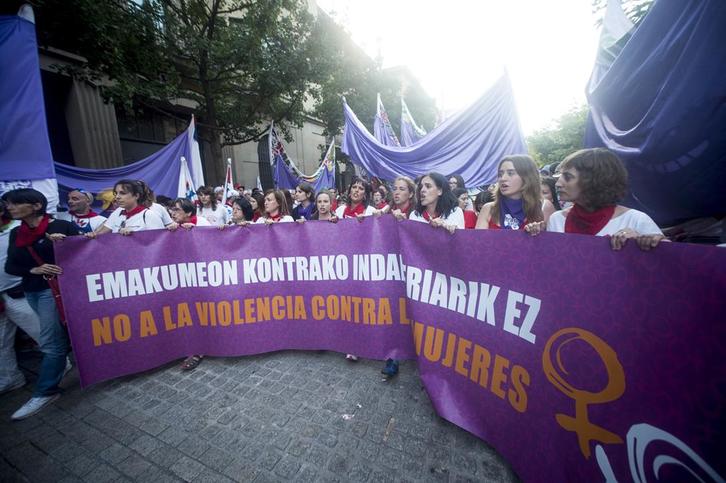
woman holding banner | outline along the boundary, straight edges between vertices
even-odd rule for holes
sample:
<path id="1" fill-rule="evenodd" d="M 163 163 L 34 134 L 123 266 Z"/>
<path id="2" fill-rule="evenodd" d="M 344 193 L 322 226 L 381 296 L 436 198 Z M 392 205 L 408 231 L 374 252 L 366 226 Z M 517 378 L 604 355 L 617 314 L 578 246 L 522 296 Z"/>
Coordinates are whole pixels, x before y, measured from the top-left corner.
<path id="1" fill-rule="evenodd" d="M 255 222 L 260 223 L 271 224 L 281 222 L 292 222 L 294 221 L 290 214 L 287 202 L 286 203 L 285 194 L 280 190 L 269 189 L 265 194 L 264 200 L 265 214 Z"/>
<path id="2" fill-rule="evenodd" d="M 347 202 L 338 206 L 335 212 L 336 217 L 340 219 L 351 218 L 357 218 L 360 222 L 363 217 L 374 215 L 374 209 L 370 205 L 372 198 L 372 192 L 370 184 L 358 177 L 354 177 L 349 186 L 347 194 Z"/>
<path id="3" fill-rule="evenodd" d="M 454 195 L 446 178 L 439 173 L 431 172 L 421 178 L 417 187 L 416 195 L 417 201 L 416 208 L 409 216 L 410 220 L 427 223 L 436 228 L 444 228 L 452 234 L 456 228 L 465 229 L 465 222 L 463 212 L 458 205 L 458 201 Z"/>
<path id="4" fill-rule="evenodd" d="M 170 211 L 174 220 L 179 226 L 188 230 L 196 226 L 211 226 L 208 220 L 203 217 L 196 215 L 196 207 L 189 199 L 180 197 L 175 200 L 173 205 L 170 209 Z"/>
<path id="5" fill-rule="evenodd" d="M 573 202 L 573 207 L 554 213 L 547 224 L 547 230 L 556 232 L 585 234 L 610 237 L 611 246 L 615 250 L 621 249 L 629 239 L 634 239 L 642 250 L 648 250 L 657 246 L 665 237 L 654 221 L 647 214 L 616 204 L 625 197 L 628 181 L 627 172 L 622 162 L 615 154 L 604 148 L 580 150 L 568 156 L 559 166 L 560 175 L 556 184 L 559 200 Z M 529 231 L 533 234 L 538 233 L 543 227 L 539 225 Z"/>
<path id="6" fill-rule="evenodd" d="M 339 220 L 332 211 L 332 205 L 333 197 L 328 190 L 322 190 L 315 196 L 316 212 L 312 215 L 312 220 L 327 221 L 335 223 Z"/>
<path id="7" fill-rule="evenodd" d="M 103 225 L 93 232 L 87 233 L 87 237 L 94 238 L 98 235 L 111 232 L 129 236 L 133 232 L 146 230 L 163 229 L 164 225 L 160 217 L 145 206 L 148 202 L 149 191 L 144 181 L 134 180 L 120 180 L 115 184 L 114 189 L 115 198 L 118 208 L 111 214 Z"/>
<path id="8" fill-rule="evenodd" d="M 8 191 L 2 198 L 7 202 L 7 210 L 13 219 L 21 220 L 21 224 L 10 232 L 5 270 L 8 274 L 22 277 L 22 286 L 27 302 L 38 316 L 40 323 L 40 346 L 43 356 L 36 386 L 32 398 L 10 417 L 14 420 L 20 420 L 32 416 L 60 397 L 58 385 L 66 371 L 66 357 L 70 350 L 70 345 L 66 329 L 61 323 L 64 319 L 57 276 L 62 273 L 62 268 L 55 264 L 53 242 L 59 242 L 67 236 L 80 235 L 78 227 L 71 222 L 53 219 L 46 212 L 48 199 L 40 192 L 34 189 L 25 188 Z"/>
<path id="9" fill-rule="evenodd" d="M 294 220 L 298 220 L 302 218 L 306 220 L 310 220 L 315 210 L 315 193 L 313 187 L 307 183 L 302 183 L 296 187 L 294 197 L 298 204 L 292 211 L 292 216 Z"/>
<path id="10" fill-rule="evenodd" d="M 546 222 L 550 214 L 554 211 L 554 206 L 548 201 L 543 201 L 539 172 L 533 160 L 528 155 L 514 155 L 503 158 L 498 167 L 497 189 L 494 195 L 494 201 L 483 206 L 478 216 L 476 229 L 504 229 L 519 230 L 531 223 Z"/>
<path id="11" fill-rule="evenodd" d="M 394 181 L 392 193 L 393 207 L 392 205 L 391 214 L 398 220 L 408 219 L 415 205 L 415 199 L 416 185 L 409 177 L 403 176 L 399 176 Z"/>

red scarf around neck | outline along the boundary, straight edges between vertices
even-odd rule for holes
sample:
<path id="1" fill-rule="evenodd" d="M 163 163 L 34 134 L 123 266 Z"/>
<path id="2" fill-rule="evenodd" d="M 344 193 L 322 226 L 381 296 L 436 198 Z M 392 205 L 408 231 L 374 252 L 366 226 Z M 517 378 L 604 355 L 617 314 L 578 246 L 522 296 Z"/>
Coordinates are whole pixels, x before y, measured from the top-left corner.
<path id="1" fill-rule="evenodd" d="M 411 208 L 411 204 L 410 202 L 406 204 L 404 208 L 398 207 L 394 208 L 400 210 L 402 214 L 403 214 L 407 217 L 409 216 Z"/>
<path id="2" fill-rule="evenodd" d="M 127 220 L 128 219 L 129 219 L 135 215 L 145 210 L 146 208 L 145 206 L 141 205 L 137 205 L 134 209 L 130 210 L 122 210 L 120 214 L 121 216 L 125 216 Z"/>
<path id="3" fill-rule="evenodd" d="M 198 219 L 196 215 L 192 215 L 189 220 L 189 224 L 190 223 L 196 226 L 197 224 Z"/>
<path id="4" fill-rule="evenodd" d="M 274 222 L 279 222 L 282 216 L 280 212 L 278 211 L 277 215 L 271 216 L 273 215 L 269 215 L 268 218 Z"/>
<path id="5" fill-rule="evenodd" d="M 431 221 L 431 219 L 435 219 L 440 217 L 439 213 L 432 217 L 429 214 L 427 210 L 424 210 L 422 216 L 423 214 L 423 218 L 427 221 Z"/>
<path id="6" fill-rule="evenodd" d="M 565 233 L 571 233 L 595 235 L 609 222 L 613 215 L 615 210 L 615 205 L 607 206 L 591 212 L 587 211 L 578 204 L 574 204 L 567 215 L 565 223 Z"/>
<path id="7" fill-rule="evenodd" d="M 25 247 L 30 246 L 45 235 L 50 221 L 50 216 L 45 214 L 36 228 L 32 228 L 24 221 L 21 223 L 15 243 L 16 247 Z"/>
<path id="8" fill-rule="evenodd" d="M 350 204 L 346 204 L 343 214 L 343 218 L 353 218 L 357 215 L 362 215 L 365 211 L 365 207 L 363 203 L 359 203 L 359 204 L 352 208 Z"/>

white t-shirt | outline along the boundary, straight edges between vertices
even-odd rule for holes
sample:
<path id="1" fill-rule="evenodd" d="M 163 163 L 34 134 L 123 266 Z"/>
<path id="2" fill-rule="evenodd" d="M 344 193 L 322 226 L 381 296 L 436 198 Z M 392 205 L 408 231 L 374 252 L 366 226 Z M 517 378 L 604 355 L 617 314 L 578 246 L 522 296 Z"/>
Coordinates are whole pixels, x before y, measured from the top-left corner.
<path id="1" fill-rule="evenodd" d="M 343 216 L 346 206 L 347 205 L 343 204 L 339 206 L 338 206 L 335 212 L 335 216 L 338 218 L 342 219 L 345 217 Z M 364 211 L 363 216 L 372 216 L 374 213 L 374 207 L 370 206 L 366 206 L 365 210 Z"/>
<path id="2" fill-rule="evenodd" d="M 448 216 L 442 218 L 446 225 L 453 225 L 460 229 L 465 229 L 465 220 L 463 211 L 457 206 L 452 210 Z M 416 211 L 412 211 L 409 216 L 409 219 L 414 221 L 428 223 L 428 221 L 422 215 L 417 213 Z"/>
<path id="3" fill-rule="evenodd" d="M 282 216 L 278 222 L 279 223 L 294 222 L 294 219 L 289 215 L 284 215 L 286 216 Z M 253 223 L 258 224 L 265 223 L 266 218 L 265 217 L 261 217 L 256 221 Z"/>
<path id="4" fill-rule="evenodd" d="M 205 218 L 201 216 L 197 216 L 197 221 L 196 226 L 212 226 L 210 222 Z"/>
<path id="5" fill-rule="evenodd" d="M 21 223 L 17 220 L 12 220 L 5 228 L 0 231 L 0 292 L 14 287 L 18 285 L 22 282 L 22 278 L 12 275 L 6 273 L 4 269 L 9 243 L 9 235 L 11 230 Z"/>
<path id="6" fill-rule="evenodd" d="M 56 219 L 68 221 L 72 222 L 80 229 L 82 233 L 87 233 L 94 231 L 106 221 L 105 217 L 99 215 L 92 217 L 85 217 L 81 218 L 77 217 L 75 213 L 69 212 L 60 212 L 56 214 Z"/>
<path id="7" fill-rule="evenodd" d="M 198 211 L 198 215 L 204 217 L 209 221 L 211 225 L 220 226 L 226 224 L 228 219 L 227 215 L 227 211 L 224 206 L 220 203 L 218 203 L 215 209 L 201 207 Z"/>
<path id="8" fill-rule="evenodd" d="M 165 227 L 172 223 L 173 221 L 167 209 L 163 206 L 157 203 L 154 203 L 148 208 L 152 211 L 158 215 L 162 221 L 162 222 Z"/>
<path id="9" fill-rule="evenodd" d="M 640 211 L 633 209 L 629 209 L 619 216 L 613 218 L 595 235 L 600 236 L 613 235 L 621 229 L 630 228 L 643 235 L 662 234 L 662 232 L 655 222 L 646 214 Z M 560 210 L 551 215 L 547 227 L 547 231 L 565 233 L 565 228 L 566 214 L 564 210 Z"/>
<path id="10" fill-rule="evenodd" d="M 124 223 L 124 227 L 133 231 L 139 231 L 159 229 L 164 229 L 163 220 L 155 213 L 147 208 L 142 211 L 129 218 L 121 214 L 123 208 L 117 208 L 109 217 L 103 225 L 107 227 L 114 233 L 118 233 L 121 228 L 122 223 Z"/>

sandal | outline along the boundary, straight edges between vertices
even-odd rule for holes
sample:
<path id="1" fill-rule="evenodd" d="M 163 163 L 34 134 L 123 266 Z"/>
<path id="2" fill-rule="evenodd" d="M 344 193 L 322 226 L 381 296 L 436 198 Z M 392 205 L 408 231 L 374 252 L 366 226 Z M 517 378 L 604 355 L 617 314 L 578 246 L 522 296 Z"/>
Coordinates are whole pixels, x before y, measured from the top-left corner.
<path id="1" fill-rule="evenodd" d="M 357 362 L 358 361 L 358 357 L 352 354 L 346 354 L 346 360 L 353 362 Z"/>
<path id="2" fill-rule="evenodd" d="M 201 362 L 203 355 L 193 355 L 186 358 L 181 365 L 181 371 L 188 371 L 193 369 L 197 367 Z"/>

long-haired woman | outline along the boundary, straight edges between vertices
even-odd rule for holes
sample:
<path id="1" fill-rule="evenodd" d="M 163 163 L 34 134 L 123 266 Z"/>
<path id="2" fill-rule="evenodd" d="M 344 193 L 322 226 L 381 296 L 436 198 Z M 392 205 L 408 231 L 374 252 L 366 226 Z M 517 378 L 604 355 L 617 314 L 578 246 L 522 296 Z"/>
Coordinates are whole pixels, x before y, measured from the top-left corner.
<path id="1" fill-rule="evenodd" d="M 554 209 L 551 203 L 547 201 L 543 202 L 539 173 L 533 160 L 528 155 L 514 155 L 503 158 L 498 167 L 497 188 L 494 194 L 494 201 L 483 206 L 479 214 L 476 229 L 506 229 L 517 230 L 524 229 L 527 224 L 545 221 Z"/>
<path id="2" fill-rule="evenodd" d="M 641 249 L 648 250 L 658 245 L 664 238 L 662 231 L 646 213 L 617 204 L 625 196 L 628 183 L 627 172 L 622 162 L 615 154 L 604 148 L 580 150 L 568 156 L 559 166 L 560 175 L 556 185 L 561 200 L 572 202 L 573 206 L 552 215 L 547 226 L 548 231 L 585 234 L 601 236 L 610 236 L 611 245 L 614 250 L 620 250 L 629 239 L 634 239 Z"/>
<path id="3" fill-rule="evenodd" d="M 462 209 L 464 216 L 466 229 L 471 229 L 475 228 L 477 220 L 477 214 L 475 211 L 467 209 L 467 206 L 471 204 L 468 192 L 465 188 L 457 188 L 452 191 L 453 195 L 457 198 L 458 206 Z"/>
<path id="4" fill-rule="evenodd" d="M 290 216 L 287 202 L 283 191 L 279 190 L 270 189 L 265 192 L 264 202 L 265 214 L 255 222 L 269 224 L 281 222 L 294 222 L 293 218 Z"/>
<path id="5" fill-rule="evenodd" d="M 550 176 L 543 176 L 541 179 L 541 186 L 543 199 L 551 202 L 556 212 L 562 209 L 559 200 L 556 189 L 556 179 Z"/>
<path id="6" fill-rule="evenodd" d="M 439 173 L 431 172 L 420 178 L 417 188 L 417 198 L 416 208 L 409 216 L 410 220 L 428 223 L 434 227 L 442 227 L 453 233 L 456 228 L 465 229 L 464 212 L 459 208 L 457 199 L 453 194 L 447 179 Z"/>
<path id="7" fill-rule="evenodd" d="M 332 205 L 333 195 L 327 190 L 323 189 L 317 194 L 315 198 L 316 210 L 312 217 L 313 220 L 336 222 L 338 221 L 338 219 L 332 210 Z"/>
<path id="8" fill-rule="evenodd" d="M 115 203 L 119 206 L 108 218 L 103 225 L 93 232 L 85 235 L 93 239 L 96 235 L 112 232 L 124 235 L 129 235 L 133 232 L 146 230 L 163 229 L 164 225 L 161 219 L 157 214 L 146 207 L 150 202 L 148 197 L 150 191 L 143 181 L 125 179 L 117 182 L 114 186 Z"/>
<path id="9" fill-rule="evenodd" d="M 224 206 L 218 202 L 214 188 L 207 186 L 202 186 L 197 190 L 197 194 L 200 204 L 198 211 L 198 215 L 207 219 L 211 225 L 217 226 L 226 224 L 228 219 L 228 213 Z"/>
<path id="10" fill-rule="evenodd" d="M 258 219 L 264 215 L 264 194 L 258 191 L 256 191 L 251 194 L 249 201 L 251 206 L 253 210 L 253 216 L 252 221 L 256 223 Z"/>
<path id="11" fill-rule="evenodd" d="M 315 210 L 315 192 L 312 186 L 307 183 L 301 183 L 296 187 L 294 197 L 298 204 L 295 207 L 292 212 L 293 219 L 296 220 L 303 218 L 310 221 Z"/>
<path id="12" fill-rule="evenodd" d="M 23 188 L 7 192 L 3 197 L 8 212 L 14 220 L 21 220 L 20 226 L 13 228 L 9 235 L 5 272 L 10 275 L 22 277 L 22 288 L 28 303 L 40 320 L 40 349 L 43 355 L 36 385 L 31 399 L 12 415 L 10 419 L 19 420 L 31 416 L 41 410 L 59 397 L 59 384 L 65 372 L 67 355 L 70 351 L 70 345 L 67 333 L 61 322 L 65 317 L 60 308 L 60 295 L 56 277 L 62 273 L 62 268 L 55 264 L 53 242 L 58 242 L 69 236 L 81 234 L 79 228 L 69 221 L 55 220 L 46 213 L 47 199 L 42 193 L 33 189 Z"/>
<path id="13" fill-rule="evenodd" d="M 370 205 L 372 198 L 372 191 L 369 183 L 358 177 L 354 177 L 349 186 L 347 194 L 347 200 L 345 204 L 340 204 L 336 210 L 335 214 L 339 219 L 350 218 L 354 218 L 361 219 L 366 216 L 370 216 L 374 214 L 374 209 Z"/>

